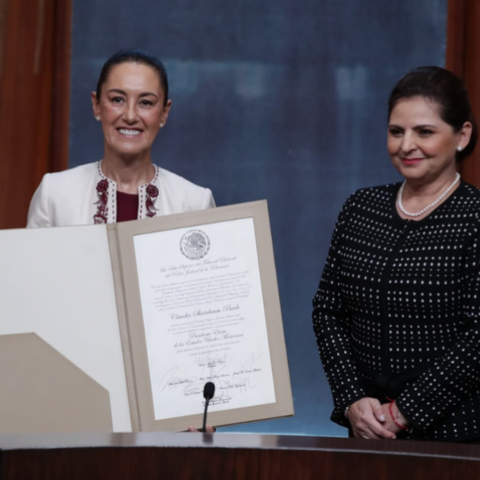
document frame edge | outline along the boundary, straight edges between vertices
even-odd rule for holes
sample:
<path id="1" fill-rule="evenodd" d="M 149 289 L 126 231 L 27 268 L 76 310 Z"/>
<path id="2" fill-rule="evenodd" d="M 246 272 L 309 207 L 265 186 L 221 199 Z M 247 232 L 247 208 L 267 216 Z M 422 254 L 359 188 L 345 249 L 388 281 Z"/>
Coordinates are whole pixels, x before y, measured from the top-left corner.
<path id="1" fill-rule="evenodd" d="M 160 420 L 155 419 L 147 350 L 134 243 L 134 236 L 181 228 L 192 228 L 206 224 L 224 222 L 246 218 L 253 218 L 259 269 L 272 372 L 276 399 L 273 403 L 209 413 L 209 423 L 215 426 L 233 425 L 290 416 L 294 415 L 293 402 L 276 272 L 268 211 L 267 200 L 261 200 L 211 209 L 177 214 L 117 224 L 117 247 L 120 260 L 119 264 L 124 284 L 124 300 L 126 321 L 129 334 L 130 355 L 135 387 L 140 431 L 183 431 L 190 425 L 201 427 L 203 414 L 176 417 Z M 132 419 L 136 416 L 132 413 Z"/>

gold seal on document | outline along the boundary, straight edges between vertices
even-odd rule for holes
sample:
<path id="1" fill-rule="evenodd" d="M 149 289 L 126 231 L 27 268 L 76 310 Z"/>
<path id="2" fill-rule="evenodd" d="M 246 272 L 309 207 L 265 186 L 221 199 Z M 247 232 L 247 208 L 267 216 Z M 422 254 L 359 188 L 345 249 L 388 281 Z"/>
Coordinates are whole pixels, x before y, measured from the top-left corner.
<path id="1" fill-rule="evenodd" d="M 180 241 L 180 247 L 182 254 L 186 257 L 191 260 L 198 260 L 204 257 L 208 252 L 210 248 L 210 239 L 206 233 L 199 229 L 193 229 L 186 232 L 182 237 Z"/>

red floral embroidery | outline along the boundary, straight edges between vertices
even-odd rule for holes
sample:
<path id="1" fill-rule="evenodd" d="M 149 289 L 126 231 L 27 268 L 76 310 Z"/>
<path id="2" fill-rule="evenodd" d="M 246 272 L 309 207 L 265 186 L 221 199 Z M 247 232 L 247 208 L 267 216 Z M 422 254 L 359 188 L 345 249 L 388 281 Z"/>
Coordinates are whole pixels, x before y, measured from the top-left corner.
<path id="1" fill-rule="evenodd" d="M 149 184 L 146 189 L 147 197 L 146 201 L 147 217 L 153 217 L 156 215 L 156 211 L 159 210 L 155 207 L 155 203 L 157 198 L 159 194 L 158 188 L 155 185 Z"/>
<path id="2" fill-rule="evenodd" d="M 93 218 L 95 224 L 103 224 L 107 223 L 108 207 L 107 208 L 109 182 L 105 178 L 98 183 L 96 188 L 99 199 L 95 204 L 98 205 L 97 211 Z"/>
<path id="3" fill-rule="evenodd" d="M 149 184 L 146 189 L 147 194 L 154 199 L 156 199 L 157 198 L 159 193 L 158 189 L 155 185 Z"/>
<path id="4" fill-rule="evenodd" d="M 108 182 L 105 178 L 98 183 L 96 188 L 98 193 L 103 192 L 107 192 L 108 190 Z"/>

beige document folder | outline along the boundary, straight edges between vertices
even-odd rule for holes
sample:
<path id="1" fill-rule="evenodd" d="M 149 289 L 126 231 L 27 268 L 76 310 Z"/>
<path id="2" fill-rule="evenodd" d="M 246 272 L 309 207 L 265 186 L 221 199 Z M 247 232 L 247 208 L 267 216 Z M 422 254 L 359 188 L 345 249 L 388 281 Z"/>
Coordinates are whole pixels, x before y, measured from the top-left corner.
<path id="1" fill-rule="evenodd" d="M 196 414 L 157 419 L 154 408 L 151 376 L 141 297 L 135 238 L 139 236 L 250 218 L 253 223 L 264 315 L 275 395 L 273 402 L 254 406 L 213 411 L 209 416 L 209 423 L 218 426 L 293 415 L 293 406 L 267 207 L 264 201 L 111 225 L 4 231 L 0 233 L 0 346 L 20 341 L 25 345 L 6 364 L 16 364 L 10 371 L 4 362 L 0 373 L 0 389 L 6 396 L 4 386 L 14 378 L 18 386 L 9 397 L 7 415 L 17 419 L 27 408 L 46 418 L 51 403 L 50 422 L 28 420 L 16 429 L 12 423 L 0 424 L 0 432 L 27 431 L 31 424 L 31 431 L 109 431 L 185 430 L 188 425 L 201 426 L 203 405 Z M 75 393 L 72 400 L 53 403 L 44 395 L 37 395 L 33 389 L 28 408 L 25 403 L 15 401 L 15 397 L 24 397 L 34 373 L 33 366 L 44 364 L 41 380 L 43 391 L 58 392 L 58 398 L 68 399 L 71 392 Z M 58 417 L 64 420 L 63 426 L 59 427 Z M 77 416 L 76 423 L 66 420 Z M 16 334 L 35 333 L 24 337 Z"/>

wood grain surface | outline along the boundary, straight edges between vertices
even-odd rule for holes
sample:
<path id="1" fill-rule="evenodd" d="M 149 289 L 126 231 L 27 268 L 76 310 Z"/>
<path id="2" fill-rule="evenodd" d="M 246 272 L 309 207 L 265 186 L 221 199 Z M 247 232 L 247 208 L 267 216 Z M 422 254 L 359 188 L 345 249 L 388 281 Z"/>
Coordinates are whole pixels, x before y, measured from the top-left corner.
<path id="1" fill-rule="evenodd" d="M 85 479 L 96 480 L 159 479 L 164 478 L 188 480 L 285 479 L 370 479 L 408 480 L 427 479 L 480 479 L 480 445 L 403 441 L 372 441 L 353 439 L 235 434 L 189 434 L 141 433 L 137 434 L 105 434 L 18 436 L 0 436 L 0 446 L 2 450 L 1 479 L 17 480 L 24 479 L 72 480 Z"/>

